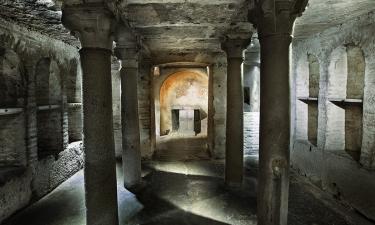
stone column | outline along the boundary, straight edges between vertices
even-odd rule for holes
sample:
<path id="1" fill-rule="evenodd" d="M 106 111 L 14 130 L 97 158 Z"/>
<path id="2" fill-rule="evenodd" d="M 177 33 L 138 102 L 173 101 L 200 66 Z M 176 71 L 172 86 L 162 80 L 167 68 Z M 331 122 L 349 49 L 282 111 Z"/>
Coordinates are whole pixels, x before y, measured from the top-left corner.
<path id="1" fill-rule="evenodd" d="M 289 75 L 289 47 L 292 40 L 291 34 L 294 21 L 298 14 L 301 14 L 308 1 L 288 0 L 262 0 L 258 2 L 259 16 L 257 25 L 260 38 L 261 52 L 261 74 L 260 127 L 260 155 L 258 179 L 258 225 L 287 225 L 289 182 L 289 165 L 290 119 L 290 98 Z"/>
<path id="2" fill-rule="evenodd" d="M 232 186 L 239 186 L 242 184 L 243 176 L 243 86 L 241 65 L 243 61 L 243 56 L 242 52 L 250 41 L 249 40 L 233 39 L 228 39 L 222 46 L 227 55 L 227 109 L 226 132 L 226 146 L 225 169 L 225 184 Z"/>
<path id="3" fill-rule="evenodd" d="M 138 112 L 138 46 L 136 37 L 132 36 L 131 31 L 123 28 L 119 28 L 118 31 L 115 51 L 117 56 L 121 61 L 121 111 L 122 129 L 123 151 L 122 158 L 124 177 L 124 186 L 128 189 L 136 189 L 141 183 L 141 162 L 140 139 L 139 119 Z"/>
<path id="4" fill-rule="evenodd" d="M 86 4 L 72 7 L 66 6 L 63 9 L 63 16 L 62 21 L 64 25 L 79 37 L 82 47 L 80 51 L 82 69 L 83 71 L 83 125 L 85 160 L 84 176 L 85 180 L 86 214 L 86 224 L 93 225 L 118 225 L 117 191 L 115 163 L 114 140 L 113 135 L 111 85 L 111 68 L 112 40 L 110 36 L 112 24 L 112 18 L 110 12 L 103 8 L 96 5 Z"/>

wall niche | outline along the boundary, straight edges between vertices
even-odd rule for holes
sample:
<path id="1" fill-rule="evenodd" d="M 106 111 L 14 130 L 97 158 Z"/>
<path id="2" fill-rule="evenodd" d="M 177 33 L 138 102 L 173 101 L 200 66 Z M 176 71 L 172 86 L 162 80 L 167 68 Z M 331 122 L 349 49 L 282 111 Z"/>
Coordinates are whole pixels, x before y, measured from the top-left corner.
<path id="1" fill-rule="evenodd" d="M 38 133 L 37 131 L 38 147 L 38 156 L 40 159 L 50 155 L 56 155 L 63 150 L 62 112 L 62 87 L 60 73 L 57 63 L 49 58 L 43 58 L 38 63 L 36 67 L 36 92 L 37 114 L 37 125 Z"/>
<path id="2" fill-rule="evenodd" d="M 331 63 L 329 70 L 330 74 L 329 91 L 330 91 L 329 100 L 331 104 L 332 111 L 337 111 L 335 124 L 331 123 L 331 127 L 335 125 L 341 127 L 339 135 L 341 136 L 340 140 L 342 141 L 340 148 L 336 149 L 337 150 L 343 149 L 356 161 L 360 161 L 361 154 L 363 131 L 363 102 L 365 70 L 365 60 L 363 52 L 359 47 L 349 43 L 348 45 L 341 47 L 333 52 Z M 330 121 L 335 120 L 335 118 L 329 118 Z M 337 115 L 341 119 L 337 120 Z M 332 113 L 331 117 L 335 117 Z"/>
<path id="3" fill-rule="evenodd" d="M 17 54 L 13 51 L 8 49 L 0 48 L 0 107 L 0 169 L 8 168 L 22 167 L 26 166 L 26 147 L 25 138 L 26 134 L 25 121 L 25 113 L 24 113 L 26 90 L 26 83 L 23 75 L 21 62 Z"/>
<path id="4" fill-rule="evenodd" d="M 297 90 L 298 99 L 306 105 L 300 106 L 300 111 L 302 111 L 306 122 L 304 122 L 306 127 L 304 131 L 305 133 L 304 138 L 308 140 L 312 145 L 316 146 L 318 137 L 318 122 L 319 112 L 318 105 L 319 93 L 320 71 L 320 65 L 317 57 L 311 54 L 307 54 L 306 59 L 300 64 L 299 75 L 299 81 L 297 85 L 300 91 Z"/>
<path id="5" fill-rule="evenodd" d="M 82 86 L 81 88 L 82 81 L 82 77 L 80 65 L 74 58 L 70 63 L 70 69 L 67 78 L 67 90 L 68 112 L 68 127 L 69 143 L 82 140 L 83 125 L 82 120 L 83 120 L 82 113 Z"/>

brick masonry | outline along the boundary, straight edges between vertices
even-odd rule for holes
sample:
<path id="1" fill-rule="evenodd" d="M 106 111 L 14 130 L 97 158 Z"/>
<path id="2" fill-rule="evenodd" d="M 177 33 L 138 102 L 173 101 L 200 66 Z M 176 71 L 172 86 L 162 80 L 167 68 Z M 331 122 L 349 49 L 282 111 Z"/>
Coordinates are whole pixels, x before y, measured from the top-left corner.
<path id="1" fill-rule="evenodd" d="M 80 96 L 80 87 L 72 89 L 66 82 L 70 76 L 77 76 L 77 72 L 69 76 L 69 70 L 78 72 L 77 63 L 70 63 L 79 60 L 77 49 L 64 43 L 40 34 L 1 20 L 0 25 L 0 55 L 1 65 L 4 65 L 4 53 L 11 51 L 10 64 L 16 64 L 8 68 L 0 67 L 1 86 L 5 85 L 8 90 L 21 90 L 21 86 L 25 90 L 21 92 L 16 91 L 4 92 L 8 97 L 5 102 L 1 101 L 0 108 L 19 112 L 0 116 L 0 221 L 36 200 L 42 197 L 83 167 L 83 155 L 81 142 L 75 142 L 68 145 L 69 135 L 69 124 L 68 101 L 80 102 L 80 98 L 68 98 L 68 95 Z M 13 79 L 16 68 L 24 77 L 20 79 Z M 44 153 L 49 153 L 40 157 L 42 152 L 39 146 L 45 146 Z M 38 66 L 42 62 L 46 62 L 45 67 L 40 70 Z M 12 60 L 17 56 L 20 60 Z"/>
<path id="2" fill-rule="evenodd" d="M 374 191 L 375 187 L 374 171 L 375 127 L 374 87 L 375 81 L 375 54 L 374 43 L 375 31 L 373 27 L 375 20 L 375 14 L 372 12 L 345 23 L 337 27 L 330 28 L 307 39 L 294 41 L 292 49 L 292 102 L 292 130 L 291 159 L 293 168 L 303 175 L 308 177 L 319 187 L 348 203 L 361 213 L 370 219 L 375 220 L 375 202 L 368 199 L 375 199 Z M 361 76 L 357 76 L 354 84 L 356 88 L 350 87 L 348 94 L 346 90 L 348 68 L 356 68 L 357 73 L 361 73 L 361 61 L 358 52 L 362 52 L 365 62 L 364 80 L 362 144 L 360 158 L 356 159 L 345 151 L 345 133 L 350 132 L 350 129 L 345 131 L 345 107 L 339 107 L 330 100 L 333 97 L 342 99 L 356 97 L 362 93 L 358 90 L 363 86 Z M 320 73 L 318 105 L 319 114 L 318 125 L 317 145 L 312 145 L 307 139 L 307 122 L 308 118 L 307 105 L 296 98 L 303 96 L 308 96 L 308 88 L 309 76 L 307 58 L 308 54 L 315 55 L 320 65 Z M 354 45 L 362 51 L 349 52 Z M 350 121 L 350 114 L 347 114 L 347 121 Z M 351 66 L 347 67 L 354 61 Z"/>

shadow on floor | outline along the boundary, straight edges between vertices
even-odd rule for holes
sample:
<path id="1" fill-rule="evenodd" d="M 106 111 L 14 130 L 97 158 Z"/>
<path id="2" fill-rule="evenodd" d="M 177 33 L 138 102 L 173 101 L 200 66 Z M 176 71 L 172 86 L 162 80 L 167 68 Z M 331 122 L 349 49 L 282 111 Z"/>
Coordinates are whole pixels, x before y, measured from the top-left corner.
<path id="1" fill-rule="evenodd" d="M 209 159 L 210 157 L 208 149 L 207 139 L 207 135 L 189 136 L 184 136 L 176 134 L 170 134 L 172 135 L 163 136 L 158 139 L 156 144 L 155 159 L 162 161 L 180 161 Z"/>
<path id="2" fill-rule="evenodd" d="M 235 190 L 226 188 L 223 184 L 223 177 L 224 165 L 222 161 L 215 161 L 170 162 L 145 162 L 143 167 L 145 172 L 144 180 L 147 185 L 136 196 L 122 187 L 122 176 L 121 165 L 117 165 L 120 225 L 136 225 L 140 224 L 151 225 L 219 225 L 231 224 L 236 225 L 256 225 L 256 180 L 257 168 L 255 164 L 246 166 L 245 181 L 242 188 Z M 80 171 L 44 198 L 31 206 L 11 217 L 4 225 L 85 225 L 85 213 L 83 179 L 83 172 Z M 309 186 L 292 177 L 290 187 L 289 210 L 288 225 L 362 225 L 347 222 L 345 216 L 336 212 L 314 196 L 309 190 Z M 256 163 L 258 160 L 248 160 L 247 163 Z"/>

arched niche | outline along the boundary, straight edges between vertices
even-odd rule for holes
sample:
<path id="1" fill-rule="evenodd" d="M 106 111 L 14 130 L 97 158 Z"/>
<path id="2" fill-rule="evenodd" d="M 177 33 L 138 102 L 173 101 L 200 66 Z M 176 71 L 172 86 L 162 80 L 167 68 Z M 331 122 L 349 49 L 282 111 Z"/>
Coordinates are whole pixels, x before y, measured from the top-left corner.
<path id="1" fill-rule="evenodd" d="M 40 159 L 49 155 L 55 155 L 63 150 L 62 114 L 61 106 L 62 102 L 62 91 L 60 71 L 57 63 L 49 58 L 43 58 L 38 63 L 36 67 L 36 101 L 38 110 L 37 111 L 37 123 L 38 155 Z"/>
<path id="2" fill-rule="evenodd" d="M 318 98 L 319 100 L 320 80 L 320 65 L 318 60 L 317 57 L 311 54 L 308 54 L 307 57 L 309 68 L 309 84 L 308 119 L 308 141 L 312 144 L 316 146 L 317 145 L 318 133 L 319 108 L 319 104 Z"/>
<path id="3" fill-rule="evenodd" d="M 62 98 L 62 90 L 60 72 L 58 65 L 55 61 L 48 58 L 42 58 L 38 63 L 36 67 L 36 101 L 38 106 L 53 105 L 57 105 L 61 104 Z"/>
<path id="4" fill-rule="evenodd" d="M 347 45 L 348 73 L 347 78 L 346 95 L 347 102 L 345 105 L 345 148 L 346 152 L 352 156 L 356 161 L 360 161 L 361 154 L 363 134 L 363 105 L 365 70 L 365 60 L 363 52 L 358 46 L 352 45 Z"/>
<path id="5" fill-rule="evenodd" d="M 21 70 L 22 66 L 21 61 L 16 53 L 9 49 L 0 49 L 0 125 L 0 169 L 6 167 L 17 167 L 26 165 L 26 150 L 25 135 L 26 137 L 25 120 L 24 107 L 26 92 L 25 81 Z"/>
<path id="6" fill-rule="evenodd" d="M 297 68 L 297 74 L 296 93 L 299 100 L 297 103 L 297 139 L 308 140 L 312 144 L 316 146 L 317 145 L 318 131 L 318 122 L 319 110 L 318 103 L 319 95 L 320 73 L 320 65 L 317 57 L 311 54 L 304 54 L 300 59 Z"/>
<path id="7" fill-rule="evenodd" d="M 20 60 L 18 56 L 14 51 L 6 49 L 0 49 L 0 61 L 1 65 L 0 86 L 0 107 L 24 107 L 24 99 L 26 94 L 25 91 L 25 82 L 24 78 L 21 73 L 21 65 Z"/>
<path id="8" fill-rule="evenodd" d="M 83 128 L 82 117 L 82 74 L 80 65 L 76 58 L 70 61 L 70 67 L 67 75 L 66 84 L 67 93 L 68 109 L 68 128 L 69 142 L 73 142 L 82 140 L 82 132 Z"/>
<path id="9" fill-rule="evenodd" d="M 200 133 L 207 134 L 208 97 L 208 76 L 205 74 L 186 70 L 188 71 L 179 71 L 169 76 L 163 83 L 160 89 L 160 133 L 165 135 L 171 132 L 188 133 L 195 134 Z"/>
<path id="10" fill-rule="evenodd" d="M 349 43 L 348 45 L 339 47 L 332 52 L 330 65 L 329 66 L 329 73 L 328 96 L 329 102 L 327 108 L 327 135 L 326 150 L 345 150 L 354 160 L 359 161 L 360 159 L 362 145 L 363 121 L 363 98 L 364 88 L 365 66 L 365 60 L 363 52 L 359 47 Z"/>
<path id="11" fill-rule="evenodd" d="M 302 54 L 297 62 L 296 73 L 296 95 L 297 99 L 296 104 L 296 127 L 295 134 L 297 140 L 307 140 L 308 126 L 308 104 L 303 100 L 308 99 L 309 93 L 309 67 L 307 59 L 307 54 Z"/>

